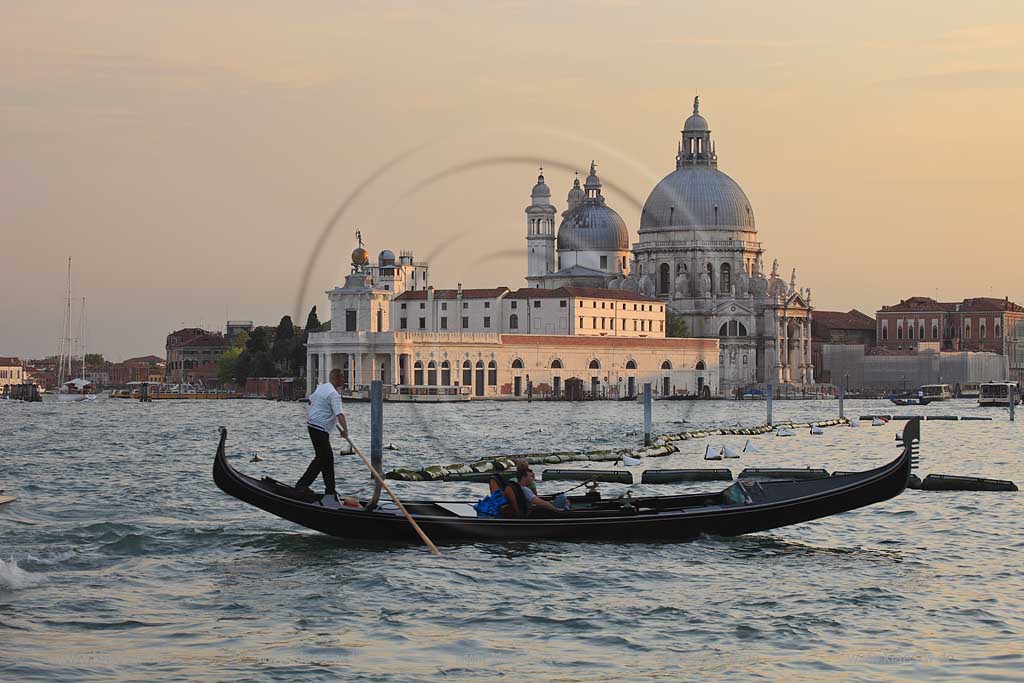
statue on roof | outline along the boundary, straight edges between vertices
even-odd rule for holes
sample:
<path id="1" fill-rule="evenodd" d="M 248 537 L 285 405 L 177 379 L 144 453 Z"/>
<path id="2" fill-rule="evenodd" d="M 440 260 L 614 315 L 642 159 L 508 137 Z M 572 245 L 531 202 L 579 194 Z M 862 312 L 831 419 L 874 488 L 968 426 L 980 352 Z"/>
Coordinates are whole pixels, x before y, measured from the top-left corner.
<path id="1" fill-rule="evenodd" d="M 694 96 L 693 109 L 693 114 L 699 114 L 699 95 Z"/>

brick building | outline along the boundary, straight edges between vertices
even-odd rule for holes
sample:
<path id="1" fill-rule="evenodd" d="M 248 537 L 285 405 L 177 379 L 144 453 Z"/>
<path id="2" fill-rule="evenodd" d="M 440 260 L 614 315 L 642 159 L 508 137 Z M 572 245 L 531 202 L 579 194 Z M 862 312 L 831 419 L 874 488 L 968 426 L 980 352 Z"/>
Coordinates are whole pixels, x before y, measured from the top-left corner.
<path id="1" fill-rule="evenodd" d="M 9 386 L 20 384 L 28 380 L 26 374 L 22 361 L 18 358 L 14 357 L 0 357 L 0 393 L 7 391 Z"/>
<path id="2" fill-rule="evenodd" d="M 816 382 L 839 384 L 843 378 L 833 376 L 831 359 L 837 353 L 848 351 L 850 347 L 859 347 L 866 353 L 875 347 L 876 333 L 876 323 L 874 319 L 855 309 L 846 312 L 815 310 L 812 322 L 812 355 L 815 372 L 814 378 Z"/>
<path id="3" fill-rule="evenodd" d="M 166 364 L 163 358 L 153 355 L 148 355 L 141 357 L 131 358 L 119 363 L 112 364 L 109 369 L 111 386 L 122 387 L 131 382 L 163 382 L 166 374 Z"/>
<path id="4" fill-rule="evenodd" d="M 187 382 L 208 385 L 217 384 L 217 361 L 231 346 L 224 334 L 211 332 L 198 328 L 185 328 L 168 334 L 166 342 L 166 374 L 168 382 L 177 383 Z"/>
<path id="5" fill-rule="evenodd" d="M 1016 381 L 1024 380 L 1024 307 L 1005 299 L 983 297 L 965 299 L 959 302 L 940 302 L 927 297 L 912 297 L 892 306 L 884 306 L 876 313 L 876 345 L 887 352 L 915 352 L 924 344 L 945 351 L 991 352 L 1007 356 L 1009 369 L 1009 379 Z"/>

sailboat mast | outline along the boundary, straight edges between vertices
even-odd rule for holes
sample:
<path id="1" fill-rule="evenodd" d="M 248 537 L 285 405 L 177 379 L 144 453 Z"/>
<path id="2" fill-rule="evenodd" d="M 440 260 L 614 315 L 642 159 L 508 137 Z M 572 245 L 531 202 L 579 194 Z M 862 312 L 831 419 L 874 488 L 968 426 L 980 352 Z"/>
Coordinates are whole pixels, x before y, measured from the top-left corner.
<path id="1" fill-rule="evenodd" d="M 84 381 L 86 378 L 86 309 L 85 305 L 86 301 L 85 297 L 82 297 L 82 301 L 80 317 L 80 327 L 79 332 L 80 348 L 82 356 L 82 373 L 81 377 Z"/>
<path id="2" fill-rule="evenodd" d="M 70 346 L 71 322 L 71 257 L 68 256 L 65 304 L 59 348 L 57 386 L 62 386 L 65 381 L 71 378 L 65 376 L 71 374 L 71 350 Z"/>

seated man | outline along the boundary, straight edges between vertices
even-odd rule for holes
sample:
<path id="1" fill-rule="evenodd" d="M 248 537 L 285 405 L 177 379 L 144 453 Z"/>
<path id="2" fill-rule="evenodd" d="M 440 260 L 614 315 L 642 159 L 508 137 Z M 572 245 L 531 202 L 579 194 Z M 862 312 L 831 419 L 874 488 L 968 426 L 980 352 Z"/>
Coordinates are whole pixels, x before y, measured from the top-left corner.
<path id="1" fill-rule="evenodd" d="M 553 512 L 561 512 L 569 509 L 569 502 L 563 493 L 558 495 L 553 503 L 542 498 L 535 492 L 534 473 L 526 461 L 520 461 L 517 465 L 517 479 L 527 505 L 527 516 L 538 508 Z"/>

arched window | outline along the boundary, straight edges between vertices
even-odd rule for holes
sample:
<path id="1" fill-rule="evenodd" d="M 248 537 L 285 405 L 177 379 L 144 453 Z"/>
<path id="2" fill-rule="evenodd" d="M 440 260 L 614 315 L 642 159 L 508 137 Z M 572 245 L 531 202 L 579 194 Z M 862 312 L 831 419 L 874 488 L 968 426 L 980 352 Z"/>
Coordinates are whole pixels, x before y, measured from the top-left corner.
<path id="1" fill-rule="evenodd" d="M 902 325 L 898 325 L 897 328 L 897 339 L 901 340 L 903 337 L 903 329 Z"/>
<path id="2" fill-rule="evenodd" d="M 523 362 L 521 359 L 517 358 L 512 362 L 511 367 L 514 369 L 521 369 L 524 367 Z"/>
<path id="3" fill-rule="evenodd" d="M 423 384 L 423 365 L 421 361 L 416 361 L 414 364 L 414 384 L 418 386 Z"/>
<path id="4" fill-rule="evenodd" d="M 727 263 L 722 263 L 720 270 L 721 274 L 720 281 L 720 289 L 721 293 L 727 293 L 731 292 L 731 266 Z"/>
<path id="5" fill-rule="evenodd" d="M 497 365 L 495 361 L 491 360 L 488 364 L 488 384 L 492 386 L 497 385 Z"/>
<path id="6" fill-rule="evenodd" d="M 446 360 L 441 363 L 441 385 L 446 386 L 451 385 L 451 373 L 449 361 Z"/>
<path id="7" fill-rule="evenodd" d="M 908 339 L 913 340 L 914 338 L 914 324 L 913 326 L 912 322 L 908 328 Z"/>
<path id="8" fill-rule="evenodd" d="M 932 331 L 932 339 L 937 341 L 938 337 L 938 329 L 937 325 L 933 324 Z"/>
<path id="9" fill-rule="evenodd" d="M 738 323 L 738 336 L 744 337 L 747 336 L 747 331 L 744 324 L 742 323 Z"/>
<path id="10" fill-rule="evenodd" d="M 435 361 L 431 360 L 428 364 L 427 369 L 427 384 L 431 386 L 437 386 L 437 367 Z"/>
<path id="11" fill-rule="evenodd" d="M 637 364 L 634 360 L 630 359 L 627 363 L 626 365 L 626 369 L 633 370 L 637 369 Z"/>
<path id="12" fill-rule="evenodd" d="M 719 336 L 722 337 L 726 337 L 728 334 L 728 323 L 723 323 L 720 328 L 719 332 Z"/>
<path id="13" fill-rule="evenodd" d="M 669 264 L 666 263 L 662 263 L 659 268 L 659 292 L 662 294 L 668 294 L 670 290 L 671 270 Z"/>
<path id="14" fill-rule="evenodd" d="M 463 364 L 462 380 L 462 384 L 469 387 L 472 383 L 472 366 L 469 360 L 465 360 Z"/>
<path id="15" fill-rule="evenodd" d="M 882 328 L 881 332 L 881 336 L 883 341 L 888 339 L 888 331 L 887 326 L 883 325 Z"/>
<path id="16" fill-rule="evenodd" d="M 1000 326 L 997 322 L 994 326 L 994 337 L 997 337 L 996 338 L 1000 337 Z"/>
<path id="17" fill-rule="evenodd" d="M 970 323 L 967 323 L 965 327 L 965 338 L 971 339 L 971 328 Z"/>
<path id="18" fill-rule="evenodd" d="M 510 315 L 509 322 L 509 329 L 518 329 L 518 315 L 514 313 Z"/>
<path id="19" fill-rule="evenodd" d="M 600 364 L 598 360 L 594 359 L 595 360 L 591 360 L 588 366 L 589 369 L 600 369 Z"/>
<path id="20" fill-rule="evenodd" d="M 986 336 L 986 325 L 983 321 L 979 328 L 980 332 L 979 337 L 979 339 L 984 339 Z"/>
<path id="21" fill-rule="evenodd" d="M 559 359 L 556 359 L 551 362 L 551 366 L 549 366 L 553 369 L 559 369 L 563 368 L 563 364 L 562 363 Z"/>
<path id="22" fill-rule="evenodd" d="M 925 328 L 923 323 L 921 323 L 919 327 L 919 334 L 918 338 L 921 340 L 925 340 Z"/>
<path id="23" fill-rule="evenodd" d="M 698 362 L 695 367 L 696 370 L 705 370 L 706 368 L 705 363 L 702 361 L 698 361 Z"/>
<path id="24" fill-rule="evenodd" d="M 661 369 L 664 370 L 670 370 L 672 369 L 672 365 L 670 361 L 669 360 L 665 360 L 661 365 Z"/>

